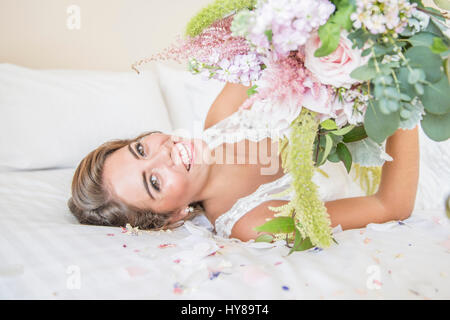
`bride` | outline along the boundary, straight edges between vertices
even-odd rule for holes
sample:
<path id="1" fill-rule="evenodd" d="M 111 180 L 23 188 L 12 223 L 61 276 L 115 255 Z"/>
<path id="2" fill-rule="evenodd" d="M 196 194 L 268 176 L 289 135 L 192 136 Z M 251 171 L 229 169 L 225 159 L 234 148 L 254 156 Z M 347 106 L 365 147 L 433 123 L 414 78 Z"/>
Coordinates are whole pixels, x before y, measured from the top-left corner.
<path id="1" fill-rule="evenodd" d="M 141 229 L 164 229 L 177 227 L 184 221 L 200 213 L 204 213 L 219 235 L 247 241 L 261 235 L 253 229 L 263 224 L 275 214 L 268 206 L 279 206 L 290 201 L 288 197 L 272 198 L 271 194 L 280 192 L 280 188 L 287 188 L 289 184 L 289 174 L 284 174 L 278 154 L 277 143 L 268 138 L 257 141 L 243 140 L 233 143 L 224 143 L 211 149 L 203 139 L 189 139 L 177 137 L 158 132 L 149 132 L 131 140 L 116 140 L 105 143 L 87 155 L 76 169 L 72 184 L 72 195 L 67 205 L 80 223 L 114 226 L 123 226 L 128 223 Z M 380 186 L 374 195 L 324 201 L 325 206 L 330 217 L 332 227 L 339 225 L 344 229 L 361 228 L 370 223 L 381 223 L 393 220 L 402 220 L 409 217 L 414 207 L 419 175 L 419 154 L 418 127 L 412 130 L 398 130 L 386 141 L 386 151 L 394 160 L 383 164 Z M 221 121 L 230 117 L 247 98 L 247 86 L 227 83 L 212 105 L 206 117 L 204 129 L 208 131 Z"/>

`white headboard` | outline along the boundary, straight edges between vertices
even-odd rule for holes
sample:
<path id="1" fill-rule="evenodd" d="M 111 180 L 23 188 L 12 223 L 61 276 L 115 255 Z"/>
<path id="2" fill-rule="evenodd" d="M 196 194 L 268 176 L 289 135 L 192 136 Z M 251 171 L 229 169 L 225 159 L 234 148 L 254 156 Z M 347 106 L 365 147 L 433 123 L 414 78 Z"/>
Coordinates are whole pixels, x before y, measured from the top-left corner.
<path id="1" fill-rule="evenodd" d="M 130 66 L 136 61 L 162 49 L 171 43 L 177 34 L 182 34 L 189 19 L 200 9 L 212 1 L 210 0 L 38 0 L 0 0 L 0 61 L 32 68 L 53 69 L 86 69 L 120 71 L 131 71 Z"/>
<path id="2" fill-rule="evenodd" d="M 185 25 L 193 14 L 214 0 L 0 0 L 0 63 L 11 63 L 32 68 L 109 70 L 114 71 L 130 71 L 131 64 L 160 50 L 167 46 L 174 40 L 176 35 L 183 33 Z M 424 0 L 428 5 L 433 6 L 432 0 Z"/>

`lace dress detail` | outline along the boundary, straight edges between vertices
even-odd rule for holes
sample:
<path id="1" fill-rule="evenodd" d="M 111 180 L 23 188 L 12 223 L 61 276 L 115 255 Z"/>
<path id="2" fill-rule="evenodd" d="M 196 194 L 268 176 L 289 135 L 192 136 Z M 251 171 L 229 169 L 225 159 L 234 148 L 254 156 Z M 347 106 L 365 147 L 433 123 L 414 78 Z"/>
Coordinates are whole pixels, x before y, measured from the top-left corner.
<path id="1" fill-rule="evenodd" d="M 233 205 L 231 209 L 217 218 L 215 222 L 215 228 L 217 235 L 226 238 L 228 238 L 235 223 L 247 213 L 262 203 L 271 200 L 291 200 L 292 193 L 284 196 L 276 196 L 276 194 L 286 190 L 291 185 L 291 175 L 287 174 L 278 179 L 269 183 L 260 185 L 255 192 L 245 197 L 241 198 Z"/>
<path id="2" fill-rule="evenodd" d="M 236 112 L 202 132 L 202 139 L 207 143 L 209 148 L 213 149 L 224 143 L 236 143 L 242 140 L 247 140 L 257 142 L 269 137 L 276 139 L 282 135 L 282 130 L 278 130 L 276 126 L 270 126 L 267 121 L 262 121 L 255 110 L 251 109 L 243 109 Z"/>

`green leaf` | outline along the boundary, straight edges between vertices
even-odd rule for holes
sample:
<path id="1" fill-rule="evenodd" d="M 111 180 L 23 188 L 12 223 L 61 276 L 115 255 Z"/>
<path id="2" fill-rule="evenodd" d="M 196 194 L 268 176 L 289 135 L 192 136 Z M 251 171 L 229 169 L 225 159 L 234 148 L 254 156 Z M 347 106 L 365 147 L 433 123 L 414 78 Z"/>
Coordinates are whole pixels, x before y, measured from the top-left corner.
<path id="1" fill-rule="evenodd" d="M 442 9 L 445 10 L 450 10 L 450 1 L 448 0 L 433 0 L 433 1 L 436 5 L 437 6 Z"/>
<path id="2" fill-rule="evenodd" d="M 390 158 L 389 157 L 380 145 L 368 137 L 367 138 L 359 141 L 353 142 L 346 144 L 352 156 L 352 161 L 362 166 L 367 167 L 380 166 L 384 164 L 386 158 Z"/>
<path id="3" fill-rule="evenodd" d="M 406 39 L 409 42 L 414 46 L 420 46 L 431 47 L 432 43 L 433 43 L 433 39 L 435 36 L 435 35 L 429 32 L 419 32 L 421 33 L 417 33 L 411 37 Z"/>
<path id="4" fill-rule="evenodd" d="M 352 157 L 350 152 L 345 144 L 341 143 L 340 142 L 337 146 L 336 150 L 340 160 L 343 162 L 348 173 L 350 172 L 352 163 Z"/>
<path id="5" fill-rule="evenodd" d="M 387 115 L 381 112 L 379 102 L 375 100 L 376 101 L 370 101 L 365 114 L 364 120 L 364 124 L 365 130 L 368 136 L 377 143 L 381 143 L 386 140 L 386 138 L 393 134 L 397 129 L 399 124 L 400 118 L 399 112 L 394 112 Z"/>
<path id="6" fill-rule="evenodd" d="M 448 79 L 450 80 L 450 58 L 447 58 L 445 62 L 445 72 Z"/>
<path id="7" fill-rule="evenodd" d="M 272 30 L 267 30 L 263 33 L 267 36 L 267 37 L 270 44 L 272 42 L 273 34 Z"/>
<path id="8" fill-rule="evenodd" d="M 329 134 L 327 135 L 325 135 L 325 145 L 324 150 L 320 153 L 317 167 L 321 166 L 326 160 L 332 149 L 333 145 L 333 141 Z"/>
<path id="9" fill-rule="evenodd" d="M 335 163 L 337 163 L 341 161 L 339 157 L 337 152 L 332 152 L 334 153 L 330 153 L 330 154 L 327 158 L 328 161 Z"/>
<path id="10" fill-rule="evenodd" d="M 353 12 L 355 8 L 356 7 L 347 0 L 341 0 L 337 6 L 338 9 L 332 17 L 331 16 L 332 21 L 348 31 L 350 31 L 352 27 L 352 22 L 350 18 L 350 17 Z"/>
<path id="11" fill-rule="evenodd" d="M 339 44 L 340 38 L 340 33 L 341 29 L 339 25 L 335 24 L 330 21 L 329 20 L 326 24 L 319 27 L 318 32 L 321 42 L 321 46 L 315 51 L 314 56 L 317 57 L 323 57 L 328 55 L 335 51 Z"/>
<path id="12" fill-rule="evenodd" d="M 437 115 L 446 113 L 450 112 L 450 87 L 449 82 L 446 76 L 443 76 L 439 82 L 426 85 L 423 87 L 424 92 L 420 99 L 422 102 L 426 111 Z"/>
<path id="13" fill-rule="evenodd" d="M 409 59 L 409 63 L 412 68 L 420 68 L 425 72 L 427 80 L 431 82 L 435 82 L 439 81 L 442 77 L 443 73 L 441 70 L 442 60 L 440 56 L 432 52 L 430 48 L 422 46 L 418 46 L 416 47 L 412 47 L 407 50 L 404 56 Z"/>
<path id="14" fill-rule="evenodd" d="M 431 51 L 436 54 L 439 54 L 444 52 L 448 50 L 448 48 L 444 43 L 442 39 L 437 37 L 434 37 L 433 40 L 431 47 Z"/>
<path id="15" fill-rule="evenodd" d="M 354 125 L 350 125 L 345 127 L 344 127 L 338 130 L 332 131 L 330 132 L 335 135 L 342 136 L 350 132 L 355 126 Z"/>
<path id="16" fill-rule="evenodd" d="M 358 80 L 365 81 L 371 80 L 377 76 L 376 68 L 368 65 L 363 65 L 353 70 L 350 74 L 351 77 Z"/>
<path id="17" fill-rule="evenodd" d="M 290 233 L 294 231 L 295 227 L 294 221 L 293 218 L 289 217 L 277 217 L 272 219 L 264 224 L 255 228 L 254 229 L 254 230 L 259 232 L 278 233 Z"/>
<path id="18" fill-rule="evenodd" d="M 352 142 L 358 141 L 363 139 L 367 137 L 367 133 L 366 133 L 363 125 L 355 127 L 352 130 L 343 136 L 343 142 L 347 143 Z"/>
<path id="19" fill-rule="evenodd" d="M 304 239 L 302 238 L 300 233 L 296 227 L 295 232 L 295 237 L 294 244 L 289 253 L 290 254 L 296 251 L 302 251 L 307 250 L 315 246 L 313 245 L 308 237 Z"/>
<path id="20" fill-rule="evenodd" d="M 255 242 L 264 242 L 271 243 L 273 241 L 274 237 L 271 235 L 265 234 L 263 234 L 259 236 L 255 239 Z"/>
<path id="21" fill-rule="evenodd" d="M 421 126 L 423 130 L 429 138 L 435 141 L 444 141 L 450 138 L 450 112 L 443 115 L 436 115 L 429 113 L 425 114 L 425 115 L 421 121 Z"/>
<path id="22" fill-rule="evenodd" d="M 328 119 L 320 123 L 320 126 L 323 128 L 327 130 L 332 130 L 337 129 L 337 126 L 334 120 L 330 119 Z"/>
<path id="23" fill-rule="evenodd" d="M 407 95 L 408 96 L 412 99 L 413 98 L 417 95 L 412 85 L 408 83 L 409 74 L 409 70 L 405 67 L 398 69 L 397 77 L 399 81 L 399 86 L 402 93 Z"/>
<path id="24" fill-rule="evenodd" d="M 257 93 L 257 90 L 258 86 L 257 85 L 253 85 L 252 87 L 247 90 L 247 94 L 250 98 L 250 96 Z"/>

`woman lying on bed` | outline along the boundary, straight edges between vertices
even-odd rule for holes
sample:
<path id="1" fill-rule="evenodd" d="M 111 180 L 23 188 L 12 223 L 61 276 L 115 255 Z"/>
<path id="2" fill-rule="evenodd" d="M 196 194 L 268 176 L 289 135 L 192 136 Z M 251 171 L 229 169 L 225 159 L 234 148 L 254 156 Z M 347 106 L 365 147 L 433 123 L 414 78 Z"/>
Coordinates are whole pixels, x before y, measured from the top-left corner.
<path id="1" fill-rule="evenodd" d="M 76 169 L 72 185 L 72 196 L 68 204 L 71 211 L 81 223 L 114 226 L 123 226 L 128 223 L 141 229 L 160 229 L 173 228 L 202 211 L 217 229 L 229 229 L 219 234 L 247 241 L 260 235 L 253 229 L 263 224 L 275 214 L 268 207 L 284 204 L 289 200 L 261 200 L 246 212 L 223 219 L 238 200 L 251 195 L 260 186 L 283 178 L 284 174 L 277 151 L 277 144 L 266 138 L 257 143 L 244 140 L 231 145 L 222 145 L 211 151 L 201 139 L 191 140 L 178 138 L 159 132 L 145 133 L 133 140 L 116 140 L 104 144 L 86 156 Z M 410 216 L 414 206 L 419 176 L 419 156 L 418 127 L 412 130 L 397 130 L 386 142 L 386 152 L 395 160 L 384 163 L 379 188 L 375 195 L 341 199 L 325 202 L 333 227 L 339 225 L 344 229 L 361 228 L 370 223 L 381 223 L 393 220 L 403 220 Z M 205 130 L 234 113 L 247 97 L 247 87 L 236 84 L 227 84 L 210 108 L 205 123 Z M 259 152 L 261 148 L 266 148 L 269 159 L 252 164 L 251 159 L 255 155 L 248 150 Z M 272 174 L 261 174 L 262 169 L 272 166 L 274 162 L 279 164 Z M 238 157 L 244 157 L 245 161 L 237 161 Z M 225 155 L 231 151 L 231 160 Z"/>

